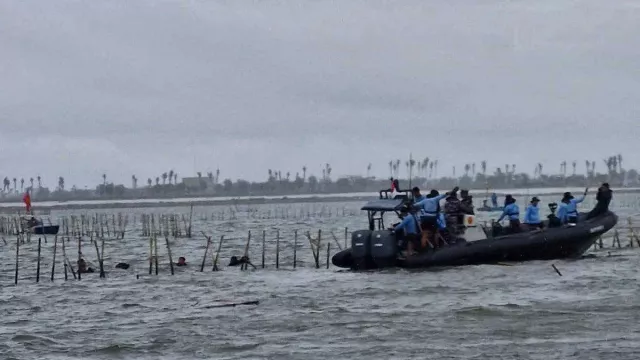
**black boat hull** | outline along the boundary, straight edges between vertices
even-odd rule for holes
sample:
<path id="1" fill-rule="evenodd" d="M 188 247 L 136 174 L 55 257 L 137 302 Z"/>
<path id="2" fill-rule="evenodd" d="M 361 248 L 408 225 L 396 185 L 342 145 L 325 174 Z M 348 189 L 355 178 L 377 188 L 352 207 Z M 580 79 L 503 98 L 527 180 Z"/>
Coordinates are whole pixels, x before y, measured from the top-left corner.
<path id="1" fill-rule="evenodd" d="M 46 226 L 44 225 L 37 225 L 39 226 L 34 226 L 32 229 L 32 233 L 38 235 L 57 235 L 59 230 L 59 225 L 50 225 Z"/>
<path id="2" fill-rule="evenodd" d="M 611 229 L 617 224 L 618 218 L 614 213 L 608 212 L 598 217 L 588 220 L 582 220 L 577 225 L 568 227 L 549 228 L 542 231 L 523 232 L 494 238 L 470 242 L 464 242 L 419 254 L 403 260 L 397 260 L 395 266 L 405 268 L 421 268 L 486 264 L 508 261 L 518 262 L 536 260 L 547 260 L 579 257 L 592 246 L 599 237 Z M 369 270 L 355 268 L 350 249 L 346 249 L 333 256 L 332 261 L 335 266 L 357 270 Z"/>

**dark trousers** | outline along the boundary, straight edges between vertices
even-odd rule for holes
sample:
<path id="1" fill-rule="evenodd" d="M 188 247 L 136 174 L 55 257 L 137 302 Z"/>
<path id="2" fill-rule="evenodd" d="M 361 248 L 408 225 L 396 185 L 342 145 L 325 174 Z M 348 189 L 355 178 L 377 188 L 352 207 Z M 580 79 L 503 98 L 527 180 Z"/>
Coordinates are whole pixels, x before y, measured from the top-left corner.
<path id="1" fill-rule="evenodd" d="M 578 222 L 578 217 L 575 215 L 570 215 L 572 216 L 568 216 L 568 223 L 577 224 Z"/>

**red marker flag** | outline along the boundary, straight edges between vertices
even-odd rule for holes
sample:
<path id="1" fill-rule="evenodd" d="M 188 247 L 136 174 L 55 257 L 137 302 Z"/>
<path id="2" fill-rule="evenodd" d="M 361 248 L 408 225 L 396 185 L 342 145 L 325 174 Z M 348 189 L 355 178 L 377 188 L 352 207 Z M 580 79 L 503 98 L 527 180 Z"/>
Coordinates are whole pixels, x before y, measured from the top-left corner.
<path id="1" fill-rule="evenodd" d="M 29 191 L 26 191 L 23 197 L 23 202 L 25 203 L 26 207 L 27 214 L 28 213 L 30 213 L 31 209 L 31 201 Z"/>

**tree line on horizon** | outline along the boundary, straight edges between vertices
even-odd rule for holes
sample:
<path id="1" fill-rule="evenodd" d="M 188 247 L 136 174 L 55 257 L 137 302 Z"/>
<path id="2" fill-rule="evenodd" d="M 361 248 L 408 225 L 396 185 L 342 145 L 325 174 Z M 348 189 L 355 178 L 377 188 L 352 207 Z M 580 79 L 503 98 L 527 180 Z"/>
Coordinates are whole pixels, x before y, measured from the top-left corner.
<path id="1" fill-rule="evenodd" d="M 451 176 L 438 176 L 439 165 L 438 160 L 431 160 L 427 157 L 419 161 L 412 159 L 406 160 L 402 169 L 403 162 L 399 159 L 387 162 L 389 176 L 381 179 L 371 176 L 372 164 L 366 165 L 366 176 L 359 175 L 343 176 L 333 180 L 331 164 L 326 163 L 321 169 L 321 176 L 308 175 L 308 168 L 304 166 L 292 176 L 292 173 L 268 168 L 265 182 L 251 182 L 241 179 L 234 181 L 227 179 L 220 182 L 220 169 L 205 174 L 197 172 L 196 177 L 183 179 L 178 183 L 178 174 L 173 170 L 148 178 L 145 185 L 139 187 L 137 175 L 131 175 L 131 187 L 108 182 L 107 174 L 102 174 L 102 182 L 93 189 L 79 189 L 74 186 L 70 189 L 65 189 L 65 179 L 61 175 L 57 180 L 57 186 L 53 192 L 42 186 L 42 180 L 40 176 L 29 178 L 27 185 L 25 179 L 4 177 L 2 192 L 4 199 L 18 196 L 30 188 L 35 199 L 58 199 L 129 198 L 191 196 L 215 195 L 232 196 L 290 195 L 295 194 L 327 193 L 366 192 L 389 188 L 390 183 L 389 178 L 398 178 L 401 182 L 401 188 L 407 188 L 411 185 L 427 188 L 447 189 L 456 186 L 472 189 L 582 186 L 608 181 L 614 186 L 635 185 L 639 183 L 638 172 L 634 169 L 626 170 L 622 168 L 622 158 L 620 154 L 603 159 L 607 171 L 603 173 L 596 172 L 596 162 L 588 160 L 584 162 L 584 173 L 577 173 L 578 161 L 560 161 L 559 173 L 545 174 L 542 162 L 536 165 L 532 175 L 524 172 L 516 173 L 516 164 L 506 164 L 502 167 L 495 167 L 493 173 L 488 173 L 488 164 L 487 160 L 465 164 L 460 175 L 456 174 L 456 168 L 452 167 Z"/>

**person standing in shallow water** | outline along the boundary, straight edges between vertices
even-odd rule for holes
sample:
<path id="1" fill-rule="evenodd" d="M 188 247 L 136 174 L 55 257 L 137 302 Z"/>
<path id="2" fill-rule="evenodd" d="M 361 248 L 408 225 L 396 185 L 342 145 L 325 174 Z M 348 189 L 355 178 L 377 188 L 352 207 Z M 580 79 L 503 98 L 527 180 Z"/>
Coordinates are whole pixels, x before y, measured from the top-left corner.
<path id="1" fill-rule="evenodd" d="M 540 219 L 539 210 L 538 203 L 539 205 L 539 200 L 537 197 L 533 197 L 530 203 L 527 207 L 525 213 L 524 220 L 523 218 L 523 223 L 527 225 L 531 231 L 532 230 L 542 228 L 542 223 Z"/>

